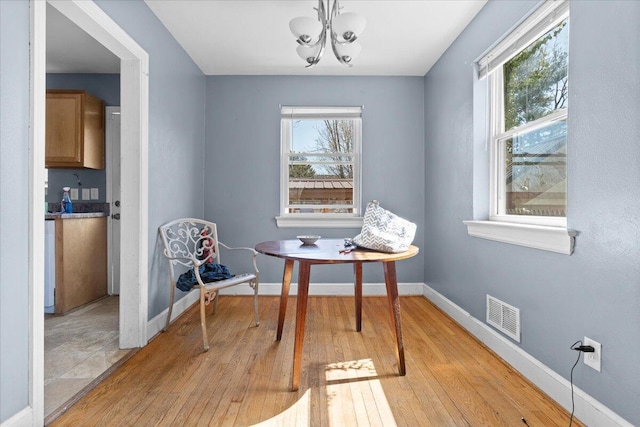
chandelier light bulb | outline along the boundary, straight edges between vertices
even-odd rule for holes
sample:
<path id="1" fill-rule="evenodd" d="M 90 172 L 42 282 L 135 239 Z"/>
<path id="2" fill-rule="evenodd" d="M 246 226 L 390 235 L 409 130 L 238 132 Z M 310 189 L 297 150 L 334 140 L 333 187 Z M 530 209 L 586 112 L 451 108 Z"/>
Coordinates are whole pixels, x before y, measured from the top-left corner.
<path id="1" fill-rule="evenodd" d="M 332 30 L 336 35 L 341 37 L 346 41 L 355 41 L 358 36 L 362 33 L 366 25 L 366 21 L 364 17 L 356 13 L 349 12 L 347 13 L 343 13 L 333 18 L 332 23 Z"/>
<path id="2" fill-rule="evenodd" d="M 361 45 L 356 42 L 351 43 L 335 45 L 335 50 L 336 56 L 340 58 L 343 61 L 348 64 L 355 58 L 359 55 L 362 49 Z"/>
<path id="3" fill-rule="evenodd" d="M 315 46 L 307 46 L 302 44 L 296 47 L 296 51 L 299 57 L 306 61 L 309 64 L 314 64 L 320 51 L 322 46 L 319 43 Z"/>
<path id="4" fill-rule="evenodd" d="M 310 44 L 316 36 L 322 32 L 322 25 L 320 22 L 309 17 L 298 17 L 290 20 L 289 26 L 291 31 L 299 43 L 304 44 Z"/>

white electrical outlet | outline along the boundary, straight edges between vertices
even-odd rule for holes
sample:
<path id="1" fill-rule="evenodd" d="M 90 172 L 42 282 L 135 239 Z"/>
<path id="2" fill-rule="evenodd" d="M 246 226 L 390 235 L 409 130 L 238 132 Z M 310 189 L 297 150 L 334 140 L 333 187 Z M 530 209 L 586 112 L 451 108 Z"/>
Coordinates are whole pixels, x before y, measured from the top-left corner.
<path id="1" fill-rule="evenodd" d="M 78 200 L 78 196 L 79 196 L 78 188 L 71 188 L 70 191 L 70 196 L 71 200 Z"/>
<path id="2" fill-rule="evenodd" d="M 91 200 L 98 200 L 99 198 L 99 189 L 97 188 L 92 188 L 90 189 L 91 193 Z"/>
<path id="3" fill-rule="evenodd" d="M 584 352 L 584 363 L 599 372 L 601 371 L 601 366 L 602 348 L 601 344 L 587 337 L 584 336 L 583 345 L 589 345 L 594 348 L 594 352 Z"/>
<path id="4" fill-rule="evenodd" d="M 81 193 L 82 195 L 82 200 L 90 200 L 90 189 L 86 188 L 83 188 Z"/>

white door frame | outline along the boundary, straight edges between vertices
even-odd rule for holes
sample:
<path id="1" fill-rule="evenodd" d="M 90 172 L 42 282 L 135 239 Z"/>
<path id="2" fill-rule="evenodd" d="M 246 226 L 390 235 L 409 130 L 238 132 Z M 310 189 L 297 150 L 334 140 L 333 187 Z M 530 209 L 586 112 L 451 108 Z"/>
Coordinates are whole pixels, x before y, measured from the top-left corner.
<path id="1" fill-rule="evenodd" d="M 148 297 L 148 73 L 149 62 L 148 54 L 93 1 L 79 0 L 47 0 L 50 4 L 121 59 L 121 107 L 122 181 L 128 183 L 121 190 L 121 278 L 120 315 L 120 348 L 142 347 L 147 343 Z M 29 293 L 30 297 L 29 368 L 29 406 L 8 421 L 12 425 L 44 425 L 44 282 L 44 223 L 42 215 L 44 211 L 44 175 L 46 64 L 46 1 L 30 0 L 30 63 L 30 92 L 31 114 L 29 168 Z"/>

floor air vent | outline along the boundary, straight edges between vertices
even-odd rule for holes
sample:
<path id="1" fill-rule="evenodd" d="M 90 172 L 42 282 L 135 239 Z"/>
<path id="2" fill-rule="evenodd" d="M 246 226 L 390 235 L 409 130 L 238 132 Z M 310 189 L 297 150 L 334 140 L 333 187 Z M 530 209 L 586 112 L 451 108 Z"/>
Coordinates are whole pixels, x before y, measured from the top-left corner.
<path id="1" fill-rule="evenodd" d="M 518 309 L 487 294 L 487 322 L 511 338 L 520 343 L 520 313 Z"/>

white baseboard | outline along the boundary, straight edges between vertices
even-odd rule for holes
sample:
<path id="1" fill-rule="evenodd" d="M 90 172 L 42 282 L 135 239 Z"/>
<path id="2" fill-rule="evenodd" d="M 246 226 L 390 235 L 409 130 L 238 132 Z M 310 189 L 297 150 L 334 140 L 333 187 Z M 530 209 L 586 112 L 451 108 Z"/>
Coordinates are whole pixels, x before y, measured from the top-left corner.
<path id="1" fill-rule="evenodd" d="M 570 382 L 536 359 L 486 324 L 475 318 L 444 296 L 425 284 L 423 295 L 446 313 L 464 328 L 482 342 L 554 400 L 570 412 L 571 408 L 571 387 Z M 632 427 L 632 425 L 607 407 L 574 385 L 575 416 L 587 425 L 607 427 L 624 426 Z"/>
<path id="2" fill-rule="evenodd" d="M 309 288 L 309 296 L 354 296 L 354 283 L 312 283 Z M 405 296 L 414 295 L 423 295 L 424 283 L 398 283 L 398 289 L 399 295 Z M 386 296 L 386 288 L 384 283 L 363 283 L 363 296 Z M 272 296 L 279 296 L 281 292 L 282 283 L 259 283 L 259 295 Z M 220 295 L 253 295 L 253 291 L 248 284 L 242 284 L 234 287 L 222 289 Z M 297 283 L 291 282 L 289 295 L 297 295 Z"/>
<path id="3" fill-rule="evenodd" d="M 199 293 L 197 290 L 193 290 L 174 303 L 171 320 L 173 321 L 182 314 L 199 299 Z M 147 343 L 164 328 L 168 311 L 168 309 L 164 309 L 161 313 L 157 315 L 147 323 Z"/>
<path id="4" fill-rule="evenodd" d="M 313 283 L 310 287 L 309 295 L 314 296 L 352 296 L 354 292 L 354 283 L 342 283 L 338 284 L 326 283 Z M 198 291 L 194 290 L 176 302 L 175 301 L 172 313 L 172 322 L 198 300 L 199 296 Z M 166 309 L 152 319 L 148 321 L 147 328 L 147 342 L 163 329 L 166 321 L 168 309 Z M 424 283 L 399 283 L 398 288 L 399 294 L 403 296 L 414 295 L 423 295 Z M 253 289 L 246 283 L 220 290 L 220 295 L 231 295 L 250 296 L 254 294 Z M 363 296 L 382 296 L 386 295 L 386 288 L 384 283 L 363 283 Z M 280 296 L 282 283 L 261 283 L 259 286 L 259 295 L 264 296 Z M 297 295 L 297 283 L 291 283 L 290 290 L 290 295 Z"/>
<path id="5" fill-rule="evenodd" d="M 1 423 L 0 422 L 0 427 L 31 427 L 37 424 L 33 418 L 34 414 L 33 408 L 30 406 L 23 409 L 14 415 L 10 418 Z"/>

